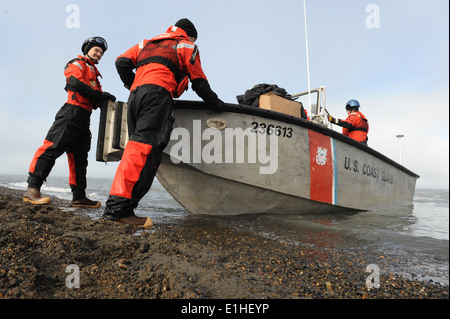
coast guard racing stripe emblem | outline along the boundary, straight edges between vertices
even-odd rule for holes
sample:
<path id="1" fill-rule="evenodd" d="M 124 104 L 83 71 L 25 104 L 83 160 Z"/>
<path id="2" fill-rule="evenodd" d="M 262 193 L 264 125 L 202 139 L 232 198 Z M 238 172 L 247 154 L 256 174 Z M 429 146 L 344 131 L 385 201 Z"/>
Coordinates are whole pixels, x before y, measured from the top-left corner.
<path id="1" fill-rule="evenodd" d="M 310 199 L 331 204 L 336 204 L 336 175 L 335 168 L 334 139 L 319 133 L 309 130 L 308 132 L 309 138 L 310 160 Z"/>

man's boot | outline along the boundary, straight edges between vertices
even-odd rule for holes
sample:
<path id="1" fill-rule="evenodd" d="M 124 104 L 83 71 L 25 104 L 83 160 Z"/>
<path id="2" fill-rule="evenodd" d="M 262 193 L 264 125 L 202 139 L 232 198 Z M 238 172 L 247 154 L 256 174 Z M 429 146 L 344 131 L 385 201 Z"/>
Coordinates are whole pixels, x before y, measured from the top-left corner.
<path id="1" fill-rule="evenodd" d="M 84 197 L 80 199 L 73 199 L 71 203 L 71 206 L 76 207 L 84 207 L 95 208 L 99 208 L 101 205 L 102 204 L 98 201 L 92 201 L 85 197 Z"/>
<path id="2" fill-rule="evenodd" d="M 42 197 L 41 193 L 39 188 L 28 187 L 27 190 L 24 195 L 23 200 L 23 201 L 28 202 L 32 204 L 38 205 L 42 205 L 49 204 L 52 200 L 48 197 Z"/>
<path id="3" fill-rule="evenodd" d="M 149 229 L 153 227 L 153 222 L 151 218 L 147 217 L 142 217 L 134 216 L 135 215 L 123 218 L 116 220 L 112 220 L 123 224 L 131 225 L 144 228 Z"/>

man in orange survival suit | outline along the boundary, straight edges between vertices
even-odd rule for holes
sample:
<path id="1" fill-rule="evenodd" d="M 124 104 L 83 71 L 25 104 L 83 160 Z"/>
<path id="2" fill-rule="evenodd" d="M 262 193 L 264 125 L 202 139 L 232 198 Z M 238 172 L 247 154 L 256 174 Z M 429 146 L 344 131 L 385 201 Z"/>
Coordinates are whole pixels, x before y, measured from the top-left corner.
<path id="1" fill-rule="evenodd" d="M 58 112 L 52 125 L 48 132 L 43 144 L 36 152 L 29 168 L 28 188 L 24 195 L 23 200 L 34 204 L 50 204 L 50 198 L 41 196 L 40 189 L 54 165 L 57 158 L 66 152 L 68 157 L 69 167 L 69 182 L 73 195 L 72 206 L 99 207 L 101 202 L 92 201 L 86 198 L 85 191 L 87 185 L 86 176 L 88 163 L 87 158 L 91 143 L 90 118 L 93 109 L 98 108 L 104 100 L 115 100 L 114 96 L 102 90 L 98 77 L 101 76 L 95 65 L 99 62 L 107 48 L 107 42 L 102 37 L 91 37 L 82 43 L 82 51 L 84 56 L 78 55 L 78 57 L 68 62 L 65 68 L 66 84 L 65 88 L 68 93 L 68 99 Z"/>
<path id="2" fill-rule="evenodd" d="M 104 219 L 147 228 L 152 227 L 153 223 L 150 218 L 135 216 L 133 209 L 137 207 L 140 200 L 150 189 L 161 160 L 162 152 L 169 140 L 173 122 L 171 114 L 174 105 L 173 98 L 179 96 L 187 89 L 188 77 L 192 83 L 192 88 L 210 107 L 218 110 L 224 104 L 211 89 L 202 68 L 197 46 L 193 43 L 197 40 L 197 30 L 189 19 L 181 19 L 164 33 L 149 40 L 143 40 L 118 57 L 116 61 L 117 70 L 126 88 L 130 88 L 131 93 L 128 100 L 128 125 L 129 139 L 117 170 L 103 214 Z M 132 71 L 136 68 L 136 74 Z"/>
<path id="3" fill-rule="evenodd" d="M 368 137 L 369 124 L 367 118 L 359 111 L 360 103 L 356 100 L 352 99 L 346 103 L 346 109 L 349 116 L 344 120 L 333 118 L 330 114 L 327 119 L 332 123 L 336 124 L 343 127 L 343 134 L 357 141 L 367 145 Z"/>

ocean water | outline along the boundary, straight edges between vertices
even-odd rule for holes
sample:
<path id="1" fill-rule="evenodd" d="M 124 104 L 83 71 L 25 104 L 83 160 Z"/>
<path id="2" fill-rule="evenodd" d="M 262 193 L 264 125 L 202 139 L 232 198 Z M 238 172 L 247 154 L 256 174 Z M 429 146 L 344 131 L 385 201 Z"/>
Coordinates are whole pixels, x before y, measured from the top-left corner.
<path id="1" fill-rule="evenodd" d="M 185 211 L 165 190 L 156 179 L 150 191 L 142 200 L 136 210 L 136 215 L 151 217 L 156 224 L 175 225 L 193 221 L 201 225 L 201 221 L 213 221 L 239 231 L 251 231 L 265 237 L 293 244 L 306 245 L 322 249 L 342 249 L 367 254 L 368 262 L 372 259 L 379 264 L 381 272 L 401 274 L 406 277 L 448 285 L 449 281 L 449 189 L 416 189 L 412 203 L 388 209 L 354 213 L 295 215 L 283 215 L 275 214 L 226 216 L 222 217 L 212 216 L 194 216 Z M 42 193 L 71 201 L 71 194 L 67 177 L 50 176 L 41 189 Z M 113 178 L 88 178 L 87 196 L 91 199 L 101 201 L 103 205 L 107 199 Z M 0 175 L 0 186 L 23 190 L 27 189 L 26 175 Z M 88 211 L 92 218 L 101 218 L 102 208 Z"/>

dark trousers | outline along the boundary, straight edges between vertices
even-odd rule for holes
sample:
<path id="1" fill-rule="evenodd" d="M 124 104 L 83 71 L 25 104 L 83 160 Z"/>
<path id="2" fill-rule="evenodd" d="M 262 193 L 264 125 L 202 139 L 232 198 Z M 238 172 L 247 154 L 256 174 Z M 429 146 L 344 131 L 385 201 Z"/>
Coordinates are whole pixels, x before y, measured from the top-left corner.
<path id="1" fill-rule="evenodd" d="M 80 106 L 65 103 L 58 112 L 52 125 L 47 134 L 43 144 L 36 152 L 30 165 L 29 172 L 29 176 L 27 181 L 29 187 L 40 188 L 50 173 L 55 163 L 56 159 L 66 152 L 68 157 L 69 167 L 69 184 L 72 190 L 74 199 L 79 199 L 85 197 L 87 167 L 88 163 L 88 154 L 91 145 L 90 118 L 91 113 Z"/>
<path id="2" fill-rule="evenodd" d="M 128 100 L 128 117 L 127 115 L 129 139 L 116 172 L 103 215 L 105 219 L 114 220 L 134 215 L 134 210 L 142 198 L 150 189 L 161 161 L 162 152 L 170 139 L 173 121 L 171 115 L 174 103 L 170 93 L 163 88 L 155 85 L 143 85 L 133 91 Z"/>

